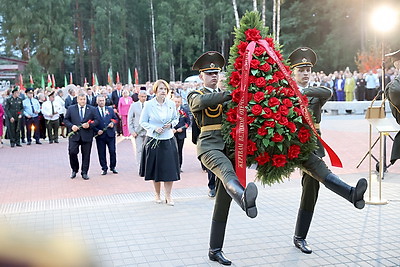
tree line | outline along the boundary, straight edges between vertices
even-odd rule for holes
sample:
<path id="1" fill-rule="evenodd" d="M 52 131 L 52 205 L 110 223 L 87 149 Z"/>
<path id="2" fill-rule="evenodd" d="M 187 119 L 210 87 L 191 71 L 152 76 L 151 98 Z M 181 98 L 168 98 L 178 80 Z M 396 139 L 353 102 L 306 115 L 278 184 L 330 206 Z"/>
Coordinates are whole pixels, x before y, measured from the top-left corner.
<path id="1" fill-rule="evenodd" d="M 369 15 L 377 4 L 383 2 L 376 0 L 326 0 L 322 1 L 304 0 L 225 0 L 216 1 L 196 0 L 49 0 L 1 0 L 0 5 L 0 20 L 1 26 L 0 45 L 4 56 L 15 57 L 28 61 L 24 77 L 31 74 L 39 85 L 41 74 L 54 73 L 57 81 L 63 81 L 66 74 L 73 73 L 75 83 L 83 84 L 85 77 L 91 82 L 92 73 L 96 74 L 100 84 L 107 84 L 107 74 L 111 68 L 113 73 L 119 72 L 122 82 L 126 83 L 128 79 L 128 69 L 138 69 L 140 83 L 161 78 L 168 80 L 182 80 L 189 75 L 194 74 L 190 69 L 196 58 L 206 50 L 218 50 L 227 58 L 233 41 L 232 33 L 238 19 L 248 10 L 258 9 L 266 25 L 276 34 L 275 38 L 282 46 L 284 57 L 298 46 L 309 46 L 317 52 L 320 59 L 316 68 L 327 72 L 348 67 L 356 69 L 356 54 L 379 46 L 381 36 L 372 29 L 369 22 Z M 394 33 L 385 35 L 386 50 L 397 50 L 398 39 Z M 399 1 L 387 0 L 395 8 L 400 9 Z"/>

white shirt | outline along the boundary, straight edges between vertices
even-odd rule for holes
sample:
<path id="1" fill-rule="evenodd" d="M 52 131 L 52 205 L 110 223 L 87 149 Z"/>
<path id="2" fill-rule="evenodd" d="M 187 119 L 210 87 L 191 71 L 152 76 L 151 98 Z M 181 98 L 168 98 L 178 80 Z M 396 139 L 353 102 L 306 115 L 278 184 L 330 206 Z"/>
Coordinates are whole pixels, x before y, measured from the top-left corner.
<path id="1" fill-rule="evenodd" d="M 53 116 L 52 111 L 52 104 L 50 100 L 46 100 L 42 105 L 42 110 L 41 110 L 43 115 L 46 120 L 53 120 L 51 121 L 57 120 L 59 119 L 59 115 L 62 111 L 62 108 L 58 101 L 53 101 L 54 111 L 54 112 L 58 114 L 54 114 Z"/>

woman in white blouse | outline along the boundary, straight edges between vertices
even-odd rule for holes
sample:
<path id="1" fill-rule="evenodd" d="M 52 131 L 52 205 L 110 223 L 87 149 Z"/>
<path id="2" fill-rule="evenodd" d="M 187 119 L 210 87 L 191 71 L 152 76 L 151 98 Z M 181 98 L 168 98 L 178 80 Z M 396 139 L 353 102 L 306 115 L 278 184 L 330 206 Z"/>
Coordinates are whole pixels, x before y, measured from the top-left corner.
<path id="1" fill-rule="evenodd" d="M 179 117 L 173 101 L 168 96 L 170 89 L 169 84 L 164 80 L 157 80 L 152 87 L 156 96 L 152 99 L 145 102 L 143 110 L 141 114 L 139 123 L 146 131 L 146 140 L 143 149 L 139 173 L 141 177 L 145 177 L 145 180 L 153 180 L 155 191 L 155 203 L 162 203 L 160 195 L 161 182 L 164 182 L 165 198 L 168 205 L 173 206 L 174 203 L 171 197 L 172 186 L 174 181 L 180 180 L 180 172 L 177 147 L 172 129 L 179 122 Z"/>

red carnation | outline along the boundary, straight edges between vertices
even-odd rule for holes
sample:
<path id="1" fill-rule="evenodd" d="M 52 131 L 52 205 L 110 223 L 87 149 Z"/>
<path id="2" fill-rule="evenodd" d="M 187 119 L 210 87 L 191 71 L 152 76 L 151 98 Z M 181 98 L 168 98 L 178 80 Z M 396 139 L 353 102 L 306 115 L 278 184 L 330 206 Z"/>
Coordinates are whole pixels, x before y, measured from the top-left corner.
<path id="1" fill-rule="evenodd" d="M 295 123 L 291 122 L 288 122 L 286 125 L 286 126 L 289 130 L 292 134 L 293 133 L 296 132 L 296 128 L 297 130 Z"/>
<path id="2" fill-rule="evenodd" d="M 299 155 L 301 150 L 300 151 L 300 146 L 296 145 L 291 145 L 288 150 L 287 155 L 288 158 L 291 159 L 298 158 Z"/>
<path id="3" fill-rule="evenodd" d="M 259 103 L 265 99 L 265 97 L 264 92 L 258 91 L 260 92 L 255 93 L 254 96 L 254 100 Z"/>
<path id="4" fill-rule="evenodd" d="M 248 93 L 247 100 L 247 101 L 251 101 L 253 98 L 253 94 L 252 93 Z"/>
<path id="5" fill-rule="evenodd" d="M 269 84 L 276 83 L 279 81 L 278 77 L 275 75 L 273 75 L 271 79 L 268 80 L 268 82 Z"/>
<path id="6" fill-rule="evenodd" d="M 256 83 L 256 79 L 258 78 L 252 75 L 249 75 L 249 85 L 253 83 L 254 85 Z"/>
<path id="7" fill-rule="evenodd" d="M 240 78 L 240 73 L 237 71 L 235 71 L 231 73 L 229 84 L 233 86 L 235 88 L 240 85 L 241 77 Z"/>
<path id="8" fill-rule="evenodd" d="M 271 141 L 276 142 L 274 143 L 278 143 L 284 141 L 284 137 L 281 135 L 277 133 L 274 133 L 274 135 L 271 139 Z"/>
<path id="9" fill-rule="evenodd" d="M 238 53 L 242 55 L 243 54 L 244 54 L 248 45 L 248 43 L 246 42 L 241 41 L 237 46 L 238 50 Z"/>
<path id="10" fill-rule="evenodd" d="M 286 116 L 281 116 L 281 117 L 278 121 L 279 124 L 286 126 L 288 123 L 289 122 Z"/>
<path id="11" fill-rule="evenodd" d="M 266 121 L 263 123 L 263 127 L 268 128 L 274 128 L 275 126 L 275 121 Z"/>
<path id="12" fill-rule="evenodd" d="M 236 141 L 236 127 L 233 127 L 230 133 L 231 136 L 234 141 Z"/>
<path id="13" fill-rule="evenodd" d="M 117 122 L 117 120 L 113 119 L 111 119 L 111 123 L 112 121 L 115 125 Z"/>
<path id="14" fill-rule="evenodd" d="M 265 87 L 267 82 L 266 81 L 264 77 L 260 77 L 256 79 L 255 84 L 258 88 L 263 88 Z"/>
<path id="15" fill-rule="evenodd" d="M 280 113 L 277 112 L 272 114 L 272 118 L 277 121 L 280 121 L 282 116 Z"/>
<path id="16" fill-rule="evenodd" d="M 275 61 L 270 57 L 269 56 L 266 60 L 266 62 L 270 64 L 271 65 L 275 64 Z"/>
<path id="17" fill-rule="evenodd" d="M 259 46 L 255 48 L 254 53 L 256 56 L 260 56 L 265 52 L 266 52 L 265 48 L 261 46 Z"/>
<path id="18" fill-rule="evenodd" d="M 301 109 L 297 107 L 294 107 L 293 110 L 298 116 L 301 116 L 302 114 Z"/>
<path id="19" fill-rule="evenodd" d="M 287 116 L 289 114 L 289 110 L 287 106 L 285 105 L 280 105 L 278 109 L 282 115 Z"/>
<path id="20" fill-rule="evenodd" d="M 272 75 L 275 76 L 276 76 L 278 80 L 281 80 L 285 78 L 285 77 L 283 73 L 284 72 L 278 71 L 277 71 Z"/>
<path id="21" fill-rule="evenodd" d="M 269 64 L 267 63 L 264 64 L 260 66 L 259 65 L 259 70 L 264 71 L 262 72 L 267 72 L 271 70 L 271 68 Z"/>
<path id="22" fill-rule="evenodd" d="M 268 118 L 266 119 L 271 118 L 272 118 L 273 114 L 272 110 L 270 108 L 266 107 L 264 108 L 263 109 L 263 110 L 265 114 L 262 115 L 263 118 Z"/>
<path id="23" fill-rule="evenodd" d="M 251 110 L 252 114 L 255 114 L 253 115 L 257 116 L 261 114 L 263 110 L 261 105 L 256 104 L 256 105 L 253 106 Z"/>
<path id="24" fill-rule="evenodd" d="M 259 30 L 254 28 L 255 29 L 248 29 L 245 33 L 247 42 L 248 41 L 257 41 L 262 38 L 260 34 L 260 31 Z"/>
<path id="25" fill-rule="evenodd" d="M 226 120 L 232 123 L 235 123 L 237 120 L 237 107 L 230 109 L 227 113 L 226 111 L 226 116 L 227 116 Z"/>
<path id="26" fill-rule="evenodd" d="M 287 162 L 286 157 L 285 155 L 274 155 L 272 159 L 272 165 L 276 167 L 284 167 L 286 163 Z"/>
<path id="27" fill-rule="evenodd" d="M 260 128 L 259 127 L 257 131 L 258 135 L 263 136 L 264 136 L 269 132 L 263 127 Z"/>
<path id="28" fill-rule="evenodd" d="M 252 124 L 255 120 L 257 118 L 253 117 L 247 116 L 247 124 Z"/>
<path id="29" fill-rule="evenodd" d="M 270 161 L 270 157 L 268 153 L 265 152 L 261 154 L 257 157 L 255 159 L 258 163 L 259 165 L 263 165 L 268 162 Z"/>
<path id="30" fill-rule="evenodd" d="M 274 90 L 275 92 L 275 87 L 274 87 L 270 85 L 268 85 L 269 86 L 266 86 L 265 90 L 269 93 L 267 94 L 271 94 Z"/>
<path id="31" fill-rule="evenodd" d="M 255 151 L 257 151 L 257 148 L 255 142 L 254 142 L 250 140 L 248 140 L 247 143 L 247 154 L 250 155 L 254 155 Z"/>
<path id="32" fill-rule="evenodd" d="M 242 70 L 243 63 L 243 59 L 242 57 L 238 57 L 235 62 L 234 64 L 234 68 L 237 70 Z"/>
<path id="33" fill-rule="evenodd" d="M 293 104 L 291 100 L 287 98 L 285 98 L 285 100 L 284 98 L 282 102 L 283 104 L 284 105 L 289 108 L 293 106 Z"/>
<path id="34" fill-rule="evenodd" d="M 270 47 L 274 49 L 274 43 L 273 38 L 267 37 L 265 39 L 269 45 Z"/>
<path id="35" fill-rule="evenodd" d="M 303 127 L 299 129 L 298 136 L 299 140 L 301 143 L 305 143 L 310 139 L 311 135 L 310 132 L 307 128 Z"/>
<path id="36" fill-rule="evenodd" d="M 241 94 L 241 92 L 239 88 L 237 90 L 236 88 L 233 92 L 232 90 L 231 97 L 232 95 L 232 101 L 236 103 L 239 103 Z"/>
<path id="37" fill-rule="evenodd" d="M 250 68 L 254 69 L 258 69 L 259 65 L 260 65 L 260 61 L 256 59 L 252 59 L 250 63 Z"/>
<path id="38" fill-rule="evenodd" d="M 271 97 L 268 102 L 268 106 L 271 107 L 273 107 L 279 105 L 280 103 L 279 99 L 275 97 Z"/>

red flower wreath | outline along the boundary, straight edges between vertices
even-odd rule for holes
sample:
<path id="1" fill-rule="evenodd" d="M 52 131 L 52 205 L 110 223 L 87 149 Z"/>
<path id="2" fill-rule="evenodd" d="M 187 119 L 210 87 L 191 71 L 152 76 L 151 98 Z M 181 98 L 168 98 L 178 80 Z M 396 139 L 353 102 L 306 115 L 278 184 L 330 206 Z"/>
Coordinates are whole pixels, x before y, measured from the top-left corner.
<path id="1" fill-rule="evenodd" d="M 247 148 L 247 166 L 257 164 L 257 176 L 263 183 L 270 184 L 281 181 L 285 177 L 289 176 L 294 169 L 302 163 L 315 148 L 315 137 L 309 127 L 304 122 L 299 100 L 290 86 L 283 73 L 272 58 L 268 55 L 266 50 L 263 46 L 256 44 L 249 66 L 248 87 L 247 122 L 248 131 Z M 267 36 L 267 30 L 263 25 L 257 12 L 249 12 L 242 18 L 241 27 L 236 30 L 234 44 L 231 48 L 228 69 L 228 83 L 227 90 L 231 91 L 232 99 L 227 106 L 222 131 L 231 156 L 233 154 L 236 139 L 237 117 L 237 107 L 242 97 L 240 86 L 243 76 L 244 58 L 248 44 L 253 41 L 265 40 L 274 51 L 279 59 L 283 61 L 281 53 L 271 38 Z M 285 66 L 286 70 L 290 72 L 289 67 Z"/>

